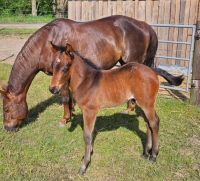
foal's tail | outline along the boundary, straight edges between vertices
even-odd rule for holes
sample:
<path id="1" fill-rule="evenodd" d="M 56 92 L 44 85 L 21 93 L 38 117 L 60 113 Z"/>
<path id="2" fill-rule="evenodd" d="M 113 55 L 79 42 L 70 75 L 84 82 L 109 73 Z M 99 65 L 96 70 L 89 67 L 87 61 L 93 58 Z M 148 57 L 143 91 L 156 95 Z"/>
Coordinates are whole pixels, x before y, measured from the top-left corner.
<path id="1" fill-rule="evenodd" d="M 156 73 L 166 79 L 168 82 L 169 83 L 172 85 L 178 86 L 181 85 L 182 81 L 183 83 L 184 77 L 183 75 L 178 76 L 174 76 L 169 73 L 166 71 L 162 69 L 158 68 L 152 68 Z"/>

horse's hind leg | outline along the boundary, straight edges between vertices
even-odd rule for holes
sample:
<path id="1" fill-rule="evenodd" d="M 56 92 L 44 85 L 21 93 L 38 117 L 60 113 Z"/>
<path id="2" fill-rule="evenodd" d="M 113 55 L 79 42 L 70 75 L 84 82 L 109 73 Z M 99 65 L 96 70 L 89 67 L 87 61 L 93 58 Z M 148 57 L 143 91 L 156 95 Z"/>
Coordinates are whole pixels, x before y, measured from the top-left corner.
<path id="1" fill-rule="evenodd" d="M 145 110 L 144 111 L 146 117 L 147 125 L 147 141 L 144 152 L 144 156 L 147 156 L 151 150 L 150 160 L 152 161 L 156 161 L 156 158 L 158 154 L 159 150 L 158 136 L 159 126 L 159 118 L 156 113 L 154 109 L 150 108 Z"/>
<path id="2" fill-rule="evenodd" d="M 95 125 L 97 111 L 95 110 L 84 110 L 83 113 L 84 129 L 84 133 L 83 135 L 85 143 L 85 153 L 82 165 L 81 166 L 79 172 L 79 174 L 83 175 L 85 173 L 88 166 L 90 162 L 91 158 L 91 152 L 93 151 L 92 146 L 92 134 L 94 129 L 94 125 Z"/>
<path id="3" fill-rule="evenodd" d="M 68 89 L 69 88 L 63 88 L 61 91 L 61 95 L 62 103 L 64 107 L 64 114 L 62 119 L 60 120 L 59 125 L 61 127 L 65 126 L 65 124 L 67 124 L 71 118 L 73 109 L 73 100 L 71 95 Z"/>

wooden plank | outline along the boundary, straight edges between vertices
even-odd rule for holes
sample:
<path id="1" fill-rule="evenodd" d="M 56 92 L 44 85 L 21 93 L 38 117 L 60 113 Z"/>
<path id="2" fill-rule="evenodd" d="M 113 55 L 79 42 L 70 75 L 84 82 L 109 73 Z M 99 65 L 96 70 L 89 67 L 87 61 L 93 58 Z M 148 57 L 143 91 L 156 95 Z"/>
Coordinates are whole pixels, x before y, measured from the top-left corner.
<path id="1" fill-rule="evenodd" d="M 135 2 L 135 17 L 134 15 L 135 19 L 138 19 L 138 7 L 139 1 L 137 0 L 133 1 Z"/>
<path id="2" fill-rule="evenodd" d="M 152 14 L 151 21 L 152 19 L 152 24 L 157 24 L 158 22 L 158 15 L 159 1 L 153 1 Z M 158 63 L 159 59 L 157 58 L 155 58 L 154 63 L 156 66 Z M 153 28 L 155 31 L 158 36 L 158 28 L 154 27 Z"/>
<path id="3" fill-rule="evenodd" d="M 75 1 L 76 14 L 75 12 L 76 16 L 75 19 L 78 21 L 82 20 L 81 19 L 81 2 L 79 1 Z"/>
<path id="4" fill-rule="evenodd" d="M 99 1 L 99 15 L 98 19 L 102 17 L 103 15 L 103 1 Z"/>
<path id="5" fill-rule="evenodd" d="M 94 19 L 98 19 L 99 17 L 99 1 L 94 1 L 95 5 L 94 10 Z"/>
<path id="6" fill-rule="evenodd" d="M 191 0 L 190 10 L 188 11 L 190 11 L 189 20 L 189 24 L 196 24 L 197 18 L 197 12 L 199 0 Z M 187 41 L 190 42 L 191 42 L 192 29 L 189 29 L 188 32 Z M 190 46 L 187 46 L 186 52 L 186 56 L 189 57 Z"/>
<path id="7" fill-rule="evenodd" d="M 124 15 L 131 17 L 132 17 L 131 6 L 131 4 L 135 3 L 132 1 L 123 1 L 123 7 Z"/>
<path id="8" fill-rule="evenodd" d="M 186 0 L 185 8 L 184 17 L 184 24 L 187 25 L 189 24 L 189 18 L 190 10 L 191 0 Z M 190 50 L 187 50 L 187 45 L 182 45 L 182 55 L 181 57 L 185 58 L 189 58 L 188 55 L 190 54 L 186 54 L 188 53 L 186 52 Z M 183 36 L 182 41 L 187 42 L 188 30 L 186 27 L 183 31 Z M 184 67 L 188 67 L 188 63 L 185 61 L 183 65 Z"/>
<path id="9" fill-rule="evenodd" d="M 171 8 L 170 10 L 171 6 L 170 8 L 171 2 L 171 0 L 165 0 L 164 5 L 164 22 L 165 24 L 169 24 L 170 22 L 170 12 Z M 165 35 L 164 39 L 167 40 L 168 40 L 169 32 L 169 28 L 167 27 L 163 29 L 163 34 Z M 166 55 L 167 57 L 168 53 L 168 45 L 166 44 L 165 43 L 163 47 L 164 51 L 164 55 Z M 171 65 L 171 61 L 169 58 L 167 61 L 166 59 L 166 64 L 169 65 Z"/>
<path id="10" fill-rule="evenodd" d="M 112 14 L 112 1 L 109 0 L 108 3 L 108 16 L 111 16 Z"/>
<path id="11" fill-rule="evenodd" d="M 170 22 L 168 23 L 172 24 L 175 24 L 176 6 L 176 1 L 172 0 L 174 1 L 171 1 L 171 4 L 170 11 L 171 9 L 170 14 Z M 168 40 L 173 41 L 174 33 L 175 28 L 171 28 L 173 27 L 169 28 Z M 172 57 L 171 56 L 173 55 L 173 50 L 174 52 L 173 48 L 173 44 L 168 44 L 168 56 Z M 175 60 L 171 60 L 171 64 L 174 65 L 175 65 Z"/>
<path id="12" fill-rule="evenodd" d="M 72 19 L 72 4 L 73 2 L 72 1 L 68 1 L 68 18 L 71 19 Z"/>
<path id="13" fill-rule="evenodd" d="M 180 6 L 180 0 L 176 0 L 176 4 L 175 15 L 175 22 L 173 23 L 178 24 L 179 24 L 179 20 Z M 178 28 L 174 28 L 174 30 L 173 41 L 177 41 L 178 39 Z M 177 45 L 178 44 L 173 44 L 173 48 L 171 49 L 173 49 L 172 56 L 176 57 Z M 175 64 L 178 64 L 179 62 L 180 61 L 176 61 L 175 59 Z"/>
<path id="14" fill-rule="evenodd" d="M 152 13 L 153 1 L 149 0 L 147 0 L 146 3 L 146 15 L 145 19 L 147 23 L 152 23 Z"/>
<path id="15" fill-rule="evenodd" d="M 164 0 L 160 0 L 159 2 L 158 23 L 159 24 L 164 24 Z M 164 29 L 163 27 L 159 27 L 158 30 L 158 39 L 161 40 L 165 40 L 166 38 L 165 39 Z M 164 53 L 164 45 L 163 43 L 159 43 L 158 50 L 157 54 L 162 55 L 164 55 L 165 51 Z M 159 59 L 158 62 L 160 64 L 166 64 L 167 60 L 165 59 Z"/>
<path id="16" fill-rule="evenodd" d="M 75 3 L 74 1 L 70 1 L 70 19 L 75 20 L 76 19 L 75 14 L 76 14 Z"/>
<path id="17" fill-rule="evenodd" d="M 121 0 L 117 0 L 116 2 L 117 6 L 117 14 L 120 15 L 122 14 L 122 1 Z"/>
<path id="18" fill-rule="evenodd" d="M 185 0 L 181 0 L 180 7 L 179 20 L 179 24 L 184 24 L 185 8 L 186 2 Z M 180 45 L 177 45 L 177 52 L 176 56 L 179 57 L 183 57 L 182 54 L 182 50 L 183 52 L 182 47 L 183 47 L 182 44 L 178 44 Z M 181 41 L 179 42 L 183 41 L 183 28 L 179 28 L 178 31 L 178 41 Z M 178 62 L 177 60 L 179 66 L 184 66 L 184 61 L 180 60 Z"/>
<path id="19" fill-rule="evenodd" d="M 146 17 L 145 13 L 145 9 L 146 1 L 139 1 L 138 6 L 138 15 L 137 19 L 140 20 L 145 21 L 145 15 Z"/>
<path id="20" fill-rule="evenodd" d="M 108 1 L 103 1 L 103 17 L 109 16 L 108 15 Z"/>

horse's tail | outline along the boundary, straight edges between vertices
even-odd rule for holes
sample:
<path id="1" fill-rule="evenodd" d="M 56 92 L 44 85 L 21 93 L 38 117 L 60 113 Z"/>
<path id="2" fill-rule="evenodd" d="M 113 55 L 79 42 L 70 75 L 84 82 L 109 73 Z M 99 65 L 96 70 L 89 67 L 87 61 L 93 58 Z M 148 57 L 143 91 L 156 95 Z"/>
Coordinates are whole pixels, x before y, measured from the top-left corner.
<path id="1" fill-rule="evenodd" d="M 155 32 L 152 28 L 153 27 L 149 26 L 150 40 L 146 55 L 144 62 L 144 64 L 150 67 L 153 67 L 154 65 L 154 60 L 158 46 L 158 40 L 157 36 Z"/>
<path id="2" fill-rule="evenodd" d="M 152 68 L 156 73 L 164 78 L 172 85 L 179 86 L 182 82 L 184 79 L 183 75 L 178 76 L 174 76 L 169 73 L 166 71 L 159 68 L 154 67 L 154 60 L 155 56 L 158 46 L 158 39 L 156 34 L 154 30 L 150 27 L 150 41 L 149 46 L 147 50 L 146 58 L 145 59 L 144 64 Z"/>
<path id="3" fill-rule="evenodd" d="M 182 81 L 183 83 L 184 77 L 183 75 L 178 76 L 174 76 L 169 73 L 166 71 L 159 68 L 152 68 L 156 73 L 166 79 L 168 82 L 169 83 L 172 85 L 178 86 L 181 85 Z"/>

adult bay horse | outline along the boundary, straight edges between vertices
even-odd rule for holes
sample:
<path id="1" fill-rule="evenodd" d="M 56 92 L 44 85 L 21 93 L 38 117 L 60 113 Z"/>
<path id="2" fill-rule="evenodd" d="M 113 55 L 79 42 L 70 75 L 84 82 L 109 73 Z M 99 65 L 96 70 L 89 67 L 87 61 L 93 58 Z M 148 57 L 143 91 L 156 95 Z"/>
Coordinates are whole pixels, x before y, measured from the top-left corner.
<path id="1" fill-rule="evenodd" d="M 85 153 L 82 165 L 81 165 L 79 173 L 84 174 L 91 159 L 91 152 L 93 151 L 92 144 L 92 134 L 93 132 L 97 114 L 101 108 L 115 107 L 129 100 L 134 100 L 139 107 L 143 110 L 146 122 L 147 122 L 147 141 L 144 152 L 144 157 L 148 158 L 152 161 L 155 161 L 159 151 L 158 137 L 159 123 L 159 118 L 156 113 L 155 108 L 155 103 L 159 87 L 159 80 L 157 74 L 150 68 L 142 64 L 134 62 L 130 62 L 119 68 L 108 70 L 97 70 L 77 52 L 74 52 L 71 46 L 67 43 L 65 52 L 62 52 L 55 62 L 53 69 L 53 75 L 50 88 L 51 92 L 55 94 L 62 90 L 63 85 L 68 85 L 71 89 L 73 96 L 83 113 L 84 133 L 83 135 L 85 143 Z"/>
<path id="2" fill-rule="evenodd" d="M 10 75 L 7 87 L 0 91 L 3 96 L 3 122 L 5 130 L 14 131 L 21 125 L 27 114 L 28 110 L 26 99 L 26 95 L 30 85 L 36 74 L 41 71 L 51 76 L 54 62 L 59 52 L 53 48 L 50 42 L 52 42 L 57 45 L 65 45 L 66 41 L 72 45 L 74 49 L 79 51 L 86 58 L 98 68 L 103 69 L 109 69 L 115 65 L 119 61 L 123 64 L 132 61 L 143 63 L 148 66 L 152 66 L 157 48 L 158 42 L 156 34 L 150 26 L 144 22 L 140 21 L 124 16 L 116 15 L 89 22 L 77 22 L 67 19 L 57 19 L 44 26 L 34 33 L 27 41 L 17 56 Z M 179 85 L 183 81 L 182 77 L 175 77 L 160 69 L 156 69 L 156 71 L 163 75 L 172 85 Z M 61 93 L 64 98 L 64 115 L 63 119 L 66 121 L 70 116 L 70 109 L 68 105 L 70 101 L 67 90 Z"/>

